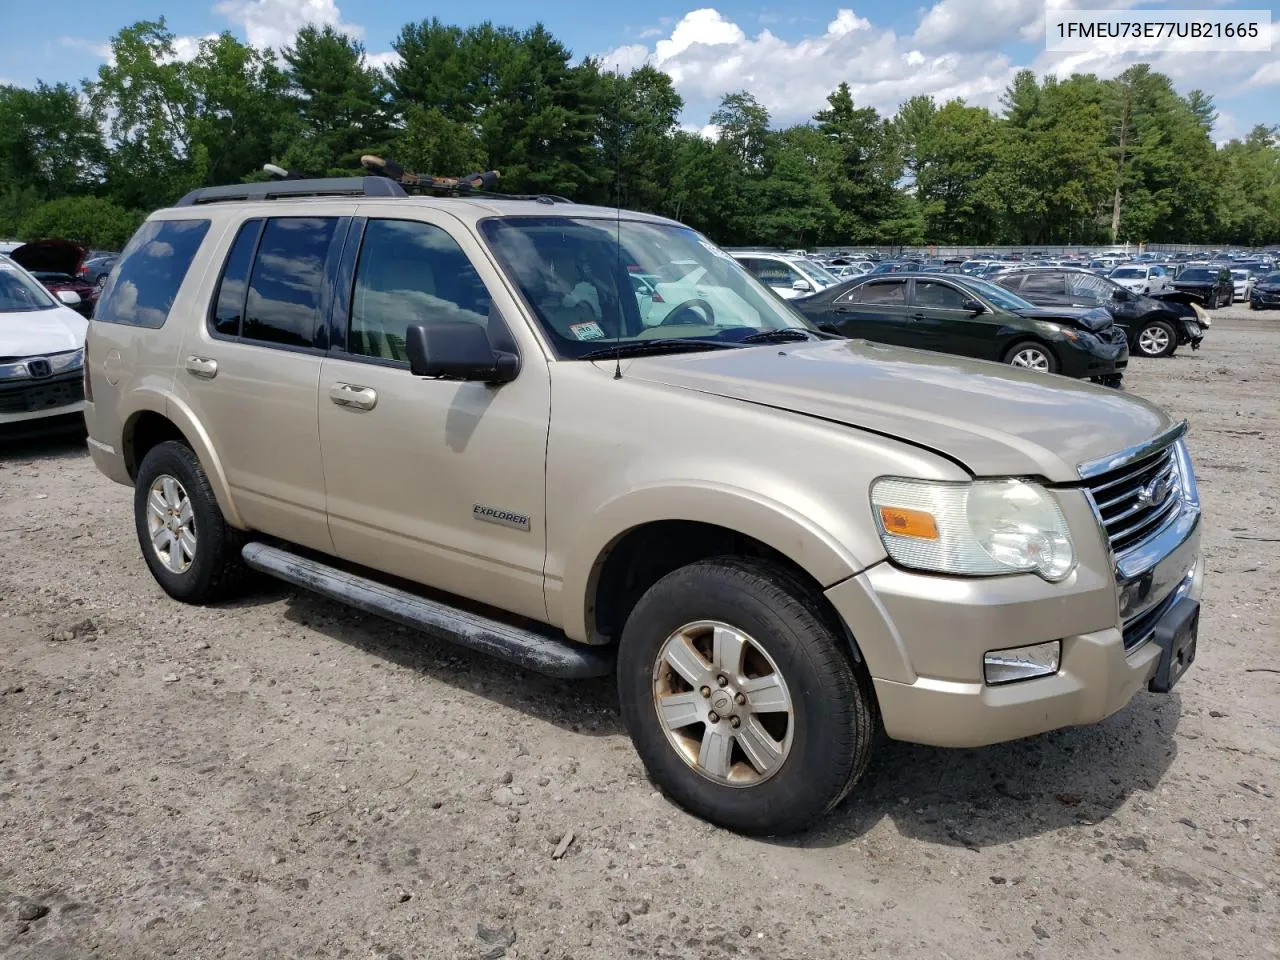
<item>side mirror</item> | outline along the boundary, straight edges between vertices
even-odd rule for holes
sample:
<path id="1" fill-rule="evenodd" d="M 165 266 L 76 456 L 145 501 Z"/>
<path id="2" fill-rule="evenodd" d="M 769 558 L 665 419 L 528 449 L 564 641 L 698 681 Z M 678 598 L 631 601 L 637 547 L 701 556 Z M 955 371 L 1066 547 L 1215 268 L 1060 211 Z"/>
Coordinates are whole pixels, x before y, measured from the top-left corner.
<path id="1" fill-rule="evenodd" d="M 799 279 L 793 282 L 792 287 L 793 291 L 806 293 L 812 291 L 812 286 L 807 280 Z"/>
<path id="2" fill-rule="evenodd" d="M 80 295 L 74 291 L 66 290 L 61 290 L 56 292 L 56 298 L 63 304 L 67 306 L 78 306 L 82 301 Z"/>
<path id="3" fill-rule="evenodd" d="M 982 303 L 975 299 L 970 298 L 964 300 L 961 305 L 961 308 L 975 315 L 980 314 L 985 312 L 985 308 Z"/>
<path id="4" fill-rule="evenodd" d="M 519 371 L 519 359 L 515 353 L 494 349 L 484 328 L 477 324 L 466 322 L 447 322 L 434 324 L 410 326 L 406 332 L 406 345 L 411 371 L 415 376 L 452 380 L 504 383 L 515 379 Z"/>

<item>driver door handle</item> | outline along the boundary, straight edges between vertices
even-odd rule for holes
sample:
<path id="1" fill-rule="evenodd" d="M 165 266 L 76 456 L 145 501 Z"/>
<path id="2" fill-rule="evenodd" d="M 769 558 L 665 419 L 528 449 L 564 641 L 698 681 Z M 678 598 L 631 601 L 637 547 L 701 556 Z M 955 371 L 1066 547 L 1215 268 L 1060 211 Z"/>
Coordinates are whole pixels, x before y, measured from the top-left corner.
<path id="1" fill-rule="evenodd" d="M 189 356 L 185 359 L 184 368 L 192 375 L 201 379 L 212 379 L 217 375 L 218 364 L 215 359 L 196 356 Z"/>
<path id="2" fill-rule="evenodd" d="M 372 410 L 376 406 L 377 398 L 376 391 L 372 388 L 341 382 L 332 385 L 329 391 L 329 399 L 337 405 L 359 410 Z"/>
<path id="3" fill-rule="evenodd" d="M 918 312 L 911 315 L 909 319 L 920 321 L 927 320 L 927 316 L 923 313 Z"/>

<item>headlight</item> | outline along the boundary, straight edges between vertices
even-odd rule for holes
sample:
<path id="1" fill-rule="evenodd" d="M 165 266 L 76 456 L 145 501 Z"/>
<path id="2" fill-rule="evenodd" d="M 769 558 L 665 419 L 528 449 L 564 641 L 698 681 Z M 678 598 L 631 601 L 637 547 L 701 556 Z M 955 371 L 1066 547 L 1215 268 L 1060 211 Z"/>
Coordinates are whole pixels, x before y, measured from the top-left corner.
<path id="1" fill-rule="evenodd" d="M 978 481 L 963 483 L 883 478 L 872 484 L 871 501 L 882 541 L 890 557 L 903 566 L 934 572 L 974 576 L 1032 572 L 1051 582 L 1063 580 L 1075 567 L 1074 550 L 1064 516 L 1055 500 L 1038 484 L 1016 480 Z"/>
<path id="2" fill-rule="evenodd" d="M 24 378 L 29 376 L 25 362 L 21 361 L 16 362 L 0 363 L 0 380 Z"/>
<path id="3" fill-rule="evenodd" d="M 55 374 L 83 368 L 84 353 L 83 348 L 66 353 L 56 355 L 49 357 L 51 372 Z"/>

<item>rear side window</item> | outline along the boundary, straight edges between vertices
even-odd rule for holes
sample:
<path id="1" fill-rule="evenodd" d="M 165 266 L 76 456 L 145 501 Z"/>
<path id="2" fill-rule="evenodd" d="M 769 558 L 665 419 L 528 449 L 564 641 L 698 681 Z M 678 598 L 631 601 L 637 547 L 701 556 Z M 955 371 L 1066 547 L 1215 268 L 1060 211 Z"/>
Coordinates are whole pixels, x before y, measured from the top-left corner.
<path id="1" fill-rule="evenodd" d="M 337 218 L 299 218 L 269 219 L 263 230 L 251 276 L 242 329 L 242 337 L 268 343 L 300 347 L 311 347 L 319 315 L 325 263 L 337 223 Z"/>
<path id="2" fill-rule="evenodd" d="M 248 278 L 263 221 L 255 219 L 245 222 L 241 227 L 228 255 L 218 289 L 212 321 L 213 332 L 218 335 L 228 337 L 239 337 L 246 299 Z"/>
<path id="3" fill-rule="evenodd" d="M 905 305 L 905 281 L 883 281 L 867 283 L 856 288 L 847 296 L 847 301 L 873 304 L 896 305 Z"/>
<path id="4" fill-rule="evenodd" d="M 147 221 L 136 233 L 122 254 L 114 274 L 96 308 L 94 320 L 158 329 L 164 324 L 179 289 L 210 225 L 208 220 Z"/>
<path id="5" fill-rule="evenodd" d="M 1056 272 L 1029 273 L 1021 288 L 1024 293 L 1037 294 L 1064 294 L 1064 275 Z"/>

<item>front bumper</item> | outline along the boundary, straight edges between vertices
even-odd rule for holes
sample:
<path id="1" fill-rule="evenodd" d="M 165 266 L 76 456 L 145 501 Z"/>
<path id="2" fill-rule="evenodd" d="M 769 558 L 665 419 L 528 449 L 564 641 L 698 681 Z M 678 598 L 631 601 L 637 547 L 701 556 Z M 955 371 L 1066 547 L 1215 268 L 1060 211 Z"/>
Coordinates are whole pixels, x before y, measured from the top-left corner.
<path id="1" fill-rule="evenodd" d="M 1178 535 L 1183 538 L 1141 574 L 1126 575 L 1121 588 L 1109 551 L 1099 542 L 1077 543 L 1080 565 L 1064 582 L 1052 585 L 1030 575 L 973 579 L 914 573 L 884 562 L 828 590 L 826 595 L 848 626 L 872 676 L 886 732 L 895 739 L 946 747 L 972 747 L 1021 738 L 1063 727 L 1097 722 L 1120 709 L 1149 684 L 1160 661 L 1161 648 L 1147 636 L 1133 636 L 1140 614 L 1174 595 L 1198 600 L 1203 586 L 1203 561 L 1199 555 L 1198 522 Z M 995 686 L 985 683 L 982 662 L 986 652 L 1055 641 L 1063 645 L 1060 666 L 1054 675 Z M 1092 514 L 1083 497 L 1065 496 L 1061 502 L 1072 530 L 1088 529 Z M 1122 623 L 1120 593 L 1129 608 Z"/>
<path id="2" fill-rule="evenodd" d="M 1129 349 L 1126 335 L 1120 326 L 1112 326 L 1098 334 L 1081 337 L 1076 341 L 1065 340 L 1055 343 L 1060 361 L 1060 372 L 1067 376 L 1078 378 L 1107 378 L 1123 375 L 1127 367 L 1129 356 Z"/>
<path id="3" fill-rule="evenodd" d="M 0 426 L 69 415 L 82 414 L 84 409 L 83 373 L 78 369 L 71 372 L 41 379 L 24 379 L 0 382 Z"/>

